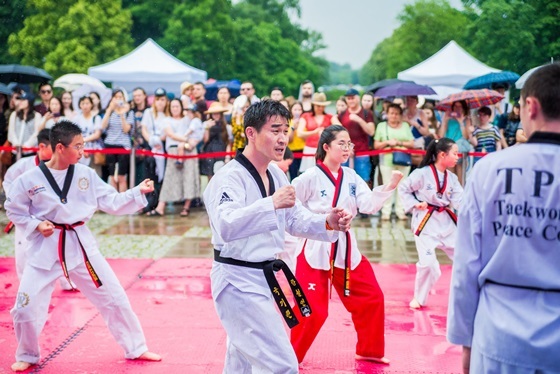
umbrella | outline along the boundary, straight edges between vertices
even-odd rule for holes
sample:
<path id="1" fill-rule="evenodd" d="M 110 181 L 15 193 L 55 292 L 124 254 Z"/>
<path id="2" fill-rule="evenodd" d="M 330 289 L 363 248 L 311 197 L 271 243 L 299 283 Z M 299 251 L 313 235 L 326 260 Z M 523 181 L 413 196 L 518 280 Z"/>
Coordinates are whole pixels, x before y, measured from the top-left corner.
<path id="1" fill-rule="evenodd" d="M 423 85 L 419 85 L 414 83 L 404 82 L 400 82 L 382 88 L 375 92 L 375 97 L 384 97 L 405 96 L 428 95 L 432 95 L 437 93 L 430 87 Z"/>
<path id="2" fill-rule="evenodd" d="M 544 65 L 542 65 L 533 68 L 524 73 L 515 83 L 516 88 L 519 89 L 523 88 L 524 85 L 527 79 L 537 70 Z"/>
<path id="3" fill-rule="evenodd" d="M 384 87 L 397 83 L 413 83 L 415 82 L 411 81 L 396 79 L 386 79 L 377 82 L 371 85 L 366 87 L 364 92 L 371 92 L 375 93 L 378 90 Z"/>
<path id="4" fill-rule="evenodd" d="M 8 95 L 8 96 L 12 94 L 12 90 L 7 86 L 1 83 L 0 84 L 0 94 L 3 94 Z"/>
<path id="5" fill-rule="evenodd" d="M 206 100 L 217 100 L 217 93 L 219 89 L 223 87 L 227 87 L 230 91 L 231 97 L 235 97 L 239 96 L 241 83 L 239 80 L 235 79 L 228 81 L 220 81 L 209 79 L 205 85 L 206 92 L 205 97 Z"/>
<path id="6" fill-rule="evenodd" d="M 105 88 L 105 85 L 98 79 L 85 74 L 67 74 L 60 77 L 53 82 L 53 86 L 65 89 L 67 91 L 73 91 L 78 88 L 84 84 L 89 84 L 87 85 L 101 87 Z"/>
<path id="7" fill-rule="evenodd" d="M 450 95 L 442 100 L 436 105 L 436 109 L 443 111 L 451 110 L 454 102 L 461 101 L 465 101 L 470 109 L 474 109 L 480 107 L 494 104 L 502 100 L 505 97 L 496 91 L 488 89 L 482 89 L 478 90 L 468 90 L 453 94 Z"/>
<path id="8" fill-rule="evenodd" d="M 509 71 L 503 71 L 499 72 L 494 72 L 477 77 L 470 80 L 465 84 L 464 89 L 473 89 L 492 88 L 493 84 L 501 83 L 510 85 L 514 83 L 518 80 L 520 76 L 516 73 Z"/>
<path id="9" fill-rule="evenodd" d="M 52 78 L 45 70 L 31 66 L 11 64 L 9 65 L 0 65 L 0 82 L 7 83 L 11 82 L 26 83 L 46 82 L 47 81 L 52 80 Z"/>

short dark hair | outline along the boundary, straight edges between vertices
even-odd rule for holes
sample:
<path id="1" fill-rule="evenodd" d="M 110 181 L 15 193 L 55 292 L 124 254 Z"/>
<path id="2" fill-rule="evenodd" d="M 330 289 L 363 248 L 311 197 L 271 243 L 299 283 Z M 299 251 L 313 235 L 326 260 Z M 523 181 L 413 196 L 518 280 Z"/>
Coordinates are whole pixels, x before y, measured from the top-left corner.
<path id="1" fill-rule="evenodd" d="M 482 107 L 478 109 L 478 113 L 482 113 L 486 115 L 490 116 L 492 115 L 492 111 L 489 107 L 485 106 Z"/>
<path id="2" fill-rule="evenodd" d="M 47 86 L 51 87 L 52 90 L 52 85 L 48 82 L 41 82 L 38 87 L 39 93 L 40 91 L 43 87 Z"/>
<path id="3" fill-rule="evenodd" d="M 75 137 L 82 134 L 82 131 L 79 126 L 72 122 L 68 120 L 61 120 L 55 124 L 51 130 L 50 137 L 51 148 L 55 151 L 56 145 L 60 143 L 66 147 L 70 145 L 74 138 Z"/>
<path id="4" fill-rule="evenodd" d="M 557 104 L 560 102 L 560 63 L 553 63 L 539 68 L 532 74 L 525 83 L 521 91 L 521 98 L 523 100 L 529 97 L 533 97 L 537 99 L 541 106 L 544 117 L 548 119 L 552 119 L 556 120 L 560 119 L 560 105 Z"/>
<path id="5" fill-rule="evenodd" d="M 287 120 L 291 120 L 291 113 L 287 108 L 278 101 L 267 99 L 251 105 L 244 114 L 244 128 L 253 127 L 259 132 L 269 119 L 276 116 L 284 118 Z"/>
<path id="6" fill-rule="evenodd" d="M 37 138 L 38 144 L 43 144 L 47 145 L 47 146 L 51 144 L 50 137 L 51 130 L 46 128 L 44 129 L 43 129 L 38 133 Z"/>
<path id="7" fill-rule="evenodd" d="M 401 106 L 398 104 L 392 103 L 388 105 L 386 110 L 387 114 L 391 108 L 396 109 L 399 113 L 401 115 L 403 114 L 403 110 Z"/>
<path id="8" fill-rule="evenodd" d="M 92 110 L 93 108 L 93 101 L 91 97 L 89 96 L 83 96 L 79 99 L 78 106 L 79 108 L 80 106 L 83 101 L 89 101 L 92 105 Z"/>
<path id="9" fill-rule="evenodd" d="M 344 131 L 347 132 L 349 131 L 346 128 L 340 125 L 331 125 L 323 129 L 320 137 L 317 148 L 316 154 L 315 156 L 316 160 L 324 161 L 326 156 L 326 152 L 323 148 L 323 144 L 330 144 L 336 137 L 339 133 Z"/>

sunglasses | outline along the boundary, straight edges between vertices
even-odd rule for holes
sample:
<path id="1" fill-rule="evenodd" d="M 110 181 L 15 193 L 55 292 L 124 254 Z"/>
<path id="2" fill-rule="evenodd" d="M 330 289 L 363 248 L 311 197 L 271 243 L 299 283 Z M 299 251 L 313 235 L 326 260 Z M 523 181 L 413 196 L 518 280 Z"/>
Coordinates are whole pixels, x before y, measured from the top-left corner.
<path id="1" fill-rule="evenodd" d="M 52 90 L 40 90 L 40 93 L 43 94 L 52 93 Z"/>

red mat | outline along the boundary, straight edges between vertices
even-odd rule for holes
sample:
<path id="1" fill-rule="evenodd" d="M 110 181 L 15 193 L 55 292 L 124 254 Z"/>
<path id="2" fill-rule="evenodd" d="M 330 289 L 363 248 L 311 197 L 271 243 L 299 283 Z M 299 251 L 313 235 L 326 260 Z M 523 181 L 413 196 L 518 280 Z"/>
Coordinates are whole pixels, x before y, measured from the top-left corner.
<path id="1" fill-rule="evenodd" d="M 122 350 L 115 342 L 97 312 L 81 294 L 55 290 L 51 304 L 49 319 L 41 338 L 43 361 L 32 371 L 46 373 L 162 373 L 222 373 L 226 336 L 215 313 L 211 297 L 209 274 L 211 261 L 207 259 L 165 259 L 155 260 L 117 259 L 109 261 L 126 289 L 134 309 L 140 318 L 150 349 L 164 356 L 161 363 L 134 362 L 124 359 Z M 445 332 L 450 266 L 442 266 L 442 276 L 429 300 L 430 306 L 420 311 L 412 311 L 407 307 L 412 295 L 415 267 L 404 265 L 373 265 L 386 299 L 386 356 L 391 359 L 391 365 L 387 366 L 358 362 L 353 359 L 356 340 L 350 317 L 335 293 L 331 301 L 330 316 L 300 368 L 303 373 L 460 373 L 461 349 L 446 342 Z M 12 258 L 0 258 L 0 344 L 2 351 L 0 358 L 0 372 L 9 372 L 16 343 L 9 312 L 17 290 L 17 281 Z"/>

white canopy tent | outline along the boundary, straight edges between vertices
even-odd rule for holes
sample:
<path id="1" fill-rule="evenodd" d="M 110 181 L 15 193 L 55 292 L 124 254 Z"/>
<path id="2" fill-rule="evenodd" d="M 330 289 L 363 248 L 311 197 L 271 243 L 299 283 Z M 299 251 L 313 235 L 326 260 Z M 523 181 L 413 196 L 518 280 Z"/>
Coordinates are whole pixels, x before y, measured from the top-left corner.
<path id="1" fill-rule="evenodd" d="M 111 82 L 114 87 L 121 87 L 130 92 L 137 87 L 142 87 L 149 94 L 153 93 L 158 87 L 163 87 L 169 92 L 179 93 L 181 83 L 185 81 L 194 82 L 200 81 L 204 82 L 207 78 L 207 72 L 193 67 L 177 59 L 149 38 L 145 42 L 129 53 L 111 62 L 89 68 L 87 74 L 105 82 Z"/>
<path id="2" fill-rule="evenodd" d="M 500 71 L 484 64 L 472 56 L 462 48 L 454 41 L 450 41 L 446 46 L 424 61 L 408 69 L 398 73 L 398 78 L 404 80 L 411 80 L 418 84 L 421 84 L 441 87 L 435 92 L 442 93 L 450 93 L 453 91 L 461 91 L 466 82 L 471 79 L 488 73 Z"/>

